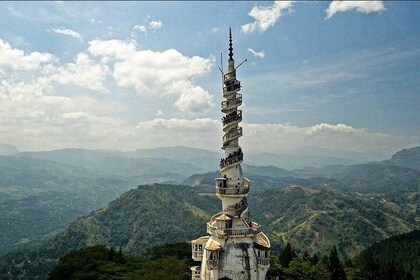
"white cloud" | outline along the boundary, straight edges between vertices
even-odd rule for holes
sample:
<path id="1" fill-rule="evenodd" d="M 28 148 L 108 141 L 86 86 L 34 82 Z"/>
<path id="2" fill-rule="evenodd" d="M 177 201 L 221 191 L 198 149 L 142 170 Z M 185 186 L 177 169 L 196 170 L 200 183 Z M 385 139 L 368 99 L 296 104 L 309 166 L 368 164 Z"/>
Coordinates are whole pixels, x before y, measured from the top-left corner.
<path id="1" fill-rule="evenodd" d="M 371 154 L 376 153 L 382 154 L 387 153 L 391 153 L 406 146 L 416 145 L 416 139 L 390 135 L 385 133 L 375 132 L 368 132 L 363 129 L 358 129 L 345 124 L 330 124 L 322 123 L 306 127 L 299 127 L 288 124 L 244 124 L 244 136 L 242 141 L 244 149 L 256 152 L 266 152 L 268 146 L 274 151 L 290 150 L 302 148 L 313 148 L 337 150 L 345 149 L 349 151 L 365 153 Z"/>
<path id="2" fill-rule="evenodd" d="M 136 50 L 135 44 L 116 40 L 106 41 L 95 41 L 90 42 L 89 52 L 94 55 L 103 57 L 107 61 L 112 61 L 113 65 L 113 75 L 119 87 L 134 88 L 140 94 L 164 95 L 168 94 L 180 96 L 174 105 L 182 112 L 193 112 L 191 113 L 203 112 L 213 107 L 214 101 L 212 96 L 206 91 L 193 83 L 193 79 L 209 72 L 213 64 L 212 59 L 204 58 L 196 56 L 192 57 L 188 57 L 173 49 L 166 50 L 162 52 L 156 52 L 149 50 Z"/>
<path id="3" fill-rule="evenodd" d="M 210 33 L 215 33 L 219 30 L 217 29 L 219 28 L 215 27 L 211 29 Z"/>
<path id="4" fill-rule="evenodd" d="M 264 51 L 258 52 L 257 52 L 250 48 L 248 48 L 248 51 L 252 53 L 255 57 L 262 58 L 266 57 L 265 56 L 265 55 Z"/>
<path id="5" fill-rule="evenodd" d="M 144 24 L 135 25 L 133 28 L 134 31 L 139 31 L 146 34 L 148 30 L 157 31 L 155 30 L 159 29 L 163 27 L 163 25 L 162 21 L 158 20 L 154 20 L 148 21 L 150 20 L 150 16 L 147 16 L 144 22 Z"/>
<path id="6" fill-rule="evenodd" d="M 158 21 L 154 20 L 149 23 L 149 28 L 152 30 L 156 30 L 162 27 L 163 25 L 163 24 L 159 19 Z"/>
<path id="7" fill-rule="evenodd" d="M 133 29 L 136 30 L 137 30 L 141 32 L 146 32 L 147 30 L 146 26 L 144 25 L 135 25 Z"/>
<path id="8" fill-rule="evenodd" d="M 198 112 L 205 112 L 214 107 L 214 97 L 196 83 L 196 79 L 208 73 L 214 63 L 212 58 L 188 57 L 173 49 L 160 52 L 148 50 L 138 50 L 134 42 L 124 42 L 119 40 L 93 41 L 89 43 L 88 53 L 79 53 L 71 63 L 62 64 L 49 53 L 26 53 L 22 50 L 13 48 L 6 42 L 0 41 L 0 133 L 2 141 L 15 144 L 24 149 L 51 149 L 69 147 L 126 149 L 147 148 L 159 146 L 182 145 L 217 150 L 221 143 L 222 127 L 220 121 L 209 118 L 185 119 Z M 339 149 L 343 147 L 351 151 L 391 153 L 401 148 L 418 144 L 418 139 L 377 132 L 371 132 L 345 124 L 334 124 L 322 123 L 301 127 L 294 126 L 290 124 L 258 124 L 242 123 L 245 135 L 239 140 L 246 151 L 258 152 L 267 151 L 268 147 L 274 151 L 304 147 Z M 104 83 L 113 85 L 118 93 L 127 94 L 134 88 L 142 98 L 156 100 L 156 107 L 152 107 L 149 117 L 136 112 L 144 120 L 137 124 L 127 117 L 137 108 L 130 108 L 113 95 L 83 95 L 84 91 L 72 86 L 74 84 L 95 90 L 105 90 Z M 312 88 L 317 83 L 329 83 L 333 79 L 351 78 L 339 73 L 343 63 L 336 68 L 338 62 L 334 61 L 334 67 L 312 72 L 303 73 L 297 84 L 307 81 L 307 86 Z M 177 118 L 171 118 L 170 104 L 179 110 Z M 374 54 L 381 61 L 394 61 L 387 55 Z M 286 76 L 284 82 L 279 75 L 267 78 L 286 83 L 291 78 Z M 407 58 L 414 57 L 413 54 L 398 54 Z M 367 72 L 370 68 L 356 60 Z M 360 57 L 360 61 L 372 61 L 364 57 Z M 168 118 L 162 119 L 163 110 Z M 332 73 L 338 73 L 338 77 L 333 76 Z M 112 74 L 116 81 L 110 79 Z M 150 120 L 157 114 L 157 118 Z"/>
<path id="9" fill-rule="evenodd" d="M 73 37 L 79 39 L 81 42 L 82 40 L 82 36 L 77 32 L 70 29 L 66 29 L 64 28 L 58 29 L 52 28 L 51 30 L 56 33 L 59 34 L 60 34 Z"/>
<path id="10" fill-rule="evenodd" d="M 269 27 L 273 27 L 277 21 L 283 14 L 284 10 L 290 11 L 294 1 L 275 1 L 272 6 L 264 7 L 257 6 L 253 7 L 251 11 L 247 14 L 255 19 L 255 21 L 241 26 L 243 33 L 251 33 L 255 31 L 259 31 L 262 32 L 266 31 Z"/>
<path id="11" fill-rule="evenodd" d="M 201 87 L 192 85 L 190 82 L 182 81 L 178 81 L 180 82 L 173 83 L 171 87 L 171 91 L 181 93 L 181 94 L 177 100 L 174 105 L 182 112 L 187 112 L 196 113 L 206 111 L 214 107 L 214 97 L 202 88 Z"/>
<path id="12" fill-rule="evenodd" d="M 105 92 L 109 91 L 103 86 L 103 82 L 104 82 L 108 73 L 109 68 L 105 65 L 101 65 L 89 58 L 87 54 L 79 53 L 76 58 L 75 63 L 67 63 L 65 67 L 61 67 L 57 74 L 53 77 L 62 84 L 73 84 L 77 85 L 93 90 Z"/>
<path id="13" fill-rule="evenodd" d="M 51 54 L 47 53 L 31 52 L 33 53 L 26 54 L 21 50 L 12 48 L 9 43 L 5 42 L 0 38 L 0 68 L 9 68 L 15 70 L 37 70 L 42 65 L 53 62 L 53 57 Z"/>
<path id="14" fill-rule="evenodd" d="M 345 12 L 353 10 L 355 10 L 362 13 L 370 13 L 374 12 L 379 14 L 384 11 L 386 10 L 383 1 L 332 1 L 329 6 L 325 11 L 327 15 L 326 15 L 325 19 L 329 19 L 330 18 L 337 13 L 341 12 Z"/>
<path id="15" fill-rule="evenodd" d="M 89 42 L 89 46 L 88 50 L 92 55 L 118 59 L 120 60 L 129 59 L 131 55 L 135 54 L 136 50 L 136 45 L 132 42 L 126 42 L 118 40 L 112 39 L 114 40 L 105 40 L 107 41 L 99 40 L 94 40 Z"/>

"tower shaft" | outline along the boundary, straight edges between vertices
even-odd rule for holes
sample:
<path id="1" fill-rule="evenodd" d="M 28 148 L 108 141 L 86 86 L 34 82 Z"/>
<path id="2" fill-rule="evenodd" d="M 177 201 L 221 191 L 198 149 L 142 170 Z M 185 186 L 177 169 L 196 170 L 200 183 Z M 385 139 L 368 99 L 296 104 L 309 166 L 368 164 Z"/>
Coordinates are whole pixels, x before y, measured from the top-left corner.
<path id="1" fill-rule="evenodd" d="M 270 242 L 266 235 L 261 231 L 258 224 L 250 219 L 248 210 L 249 206 L 247 199 L 250 189 L 250 181 L 243 176 L 241 165 L 244 157 L 243 152 L 239 144 L 239 138 L 244 134 L 240 125 L 242 118 L 242 111 L 238 108 L 242 105 L 241 83 L 236 77 L 236 70 L 233 55 L 233 47 L 231 29 L 229 29 L 229 56 L 227 73 L 223 75 L 223 96 L 225 100 L 221 102 L 221 111 L 224 115 L 222 119 L 223 129 L 222 148 L 224 152 L 224 156 L 219 163 L 221 177 L 216 178 L 216 195 L 222 202 L 222 211 L 215 214 L 207 224 L 207 232 L 210 236 L 204 236 L 192 241 L 192 255 L 194 260 L 201 261 L 201 266 L 192 267 L 192 279 L 211 280 L 224 279 L 247 280 L 264 280 L 269 266 Z"/>

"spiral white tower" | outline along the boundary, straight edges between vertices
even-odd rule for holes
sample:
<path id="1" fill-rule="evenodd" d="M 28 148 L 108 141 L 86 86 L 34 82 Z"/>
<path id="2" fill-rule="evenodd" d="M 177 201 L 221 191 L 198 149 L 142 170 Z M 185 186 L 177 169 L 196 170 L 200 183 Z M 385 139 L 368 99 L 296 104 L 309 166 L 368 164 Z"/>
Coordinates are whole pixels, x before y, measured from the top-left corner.
<path id="1" fill-rule="evenodd" d="M 261 231 L 258 224 L 249 218 L 247 197 L 250 190 L 250 181 L 243 176 L 241 166 L 243 159 L 243 152 L 239 145 L 239 139 L 242 135 L 242 128 L 238 125 L 242 120 L 242 111 L 237 108 L 242 104 L 241 83 L 236 78 L 236 69 L 234 63 L 231 29 L 229 29 L 229 56 L 227 73 L 223 75 L 224 84 L 223 91 L 223 96 L 226 100 L 221 103 L 221 110 L 225 115 L 222 119 L 224 135 L 222 140 L 225 157 L 220 160 L 220 169 L 221 177 L 216 179 L 216 195 L 222 202 L 222 211 L 214 215 L 207 224 L 207 232 L 210 236 L 204 236 L 192 241 L 192 256 L 195 261 L 201 261 L 201 266 L 191 267 L 193 280 L 216 280 L 221 279 L 244 280 L 264 280 L 269 266 L 270 242 L 266 235 Z"/>

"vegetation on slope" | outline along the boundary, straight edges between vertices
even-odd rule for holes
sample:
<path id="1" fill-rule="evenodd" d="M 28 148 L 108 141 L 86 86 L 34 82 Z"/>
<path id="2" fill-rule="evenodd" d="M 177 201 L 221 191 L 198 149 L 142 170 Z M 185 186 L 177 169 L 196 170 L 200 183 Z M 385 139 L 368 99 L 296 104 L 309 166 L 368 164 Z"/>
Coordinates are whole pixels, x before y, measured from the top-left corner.
<path id="1" fill-rule="evenodd" d="M 280 254 L 272 253 L 271 264 L 268 275 L 277 276 L 282 280 L 347 280 L 409 280 L 420 279 L 420 275 L 417 274 L 420 261 L 420 231 L 414 231 L 407 234 L 396 236 L 377 243 L 365 250 L 354 259 L 343 262 L 339 257 L 337 249 L 334 245 L 328 254 L 323 256 L 318 254 L 311 255 L 306 251 L 299 256 L 288 242 Z M 124 255 L 121 250 L 110 249 L 102 245 L 98 245 L 73 251 L 61 258 L 48 277 L 49 280 L 84 279 L 177 279 L 191 279 L 189 267 L 195 263 L 191 259 L 191 244 L 181 242 L 173 244 L 167 244 L 147 249 L 142 256 Z"/>
<path id="2" fill-rule="evenodd" d="M 390 269 L 395 269 L 401 271 L 405 271 L 410 272 L 415 279 L 420 279 L 420 230 L 416 230 L 411 232 L 389 238 L 374 244 L 363 251 L 360 254 L 356 259 L 356 265 L 357 263 L 356 271 L 359 275 L 364 274 L 376 275 L 377 277 L 381 275 L 384 277 L 388 274 Z M 369 273 L 368 273 L 362 269 L 369 269 Z M 378 278 L 382 280 L 386 278 Z"/>
<path id="3" fill-rule="evenodd" d="M 102 245 L 98 245 L 71 252 L 60 259 L 57 265 L 48 276 L 48 280 L 93 279 L 122 280 L 122 279 L 133 280 L 138 279 L 159 280 L 163 279 L 174 280 L 187 280 L 191 279 L 190 273 L 191 257 L 191 246 L 187 243 L 177 243 L 152 248 L 143 256 L 126 255 L 120 250 L 110 249 Z"/>
<path id="4" fill-rule="evenodd" d="M 132 184 L 130 180 L 118 177 L 111 177 L 104 173 L 63 165 L 48 161 L 21 157 L 0 157 L 0 256 L 12 250 L 38 242 L 65 228 L 73 220 L 105 205 L 122 193 Z"/>
<path id="5" fill-rule="evenodd" d="M 126 193 L 106 207 L 76 220 L 65 230 L 41 246 L 28 250 L 24 250 L 4 256 L 1 267 L 5 271 L 15 270 L 27 262 L 25 273 L 42 276 L 52 268 L 58 259 L 72 250 L 98 244 L 103 244 L 114 247 L 122 247 L 127 253 L 143 254 L 148 247 L 180 241 L 188 241 L 205 234 L 205 225 L 212 214 L 220 211 L 220 201 L 215 197 L 213 187 L 194 187 L 175 185 L 155 185 L 140 186 Z M 289 242 L 302 254 L 307 248 L 310 254 L 327 254 L 336 243 L 340 256 L 347 256 L 360 252 L 364 247 L 390 236 L 412 230 L 415 222 L 407 218 L 406 212 L 414 211 L 403 203 L 415 203 L 409 198 L 394 208 L 383 202 L 383 196 L 357 195 L 320 189 L 312 189 L 296 186 L 281 188 L 274 186 L 266 186 L 261 191 L 256 183 L 249 198 L 251 218 L 262 225 L 262 229 L 268 234 L 277 253 Z M 21 269 L 16 275 L 22 275 L 25 271 Z"/>

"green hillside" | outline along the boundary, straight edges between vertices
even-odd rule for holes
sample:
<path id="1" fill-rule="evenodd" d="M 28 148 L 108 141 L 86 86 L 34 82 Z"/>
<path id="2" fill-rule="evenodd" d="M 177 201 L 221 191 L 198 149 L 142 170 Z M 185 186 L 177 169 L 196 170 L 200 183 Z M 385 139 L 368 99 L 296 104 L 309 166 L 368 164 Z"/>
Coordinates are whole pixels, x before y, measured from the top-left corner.
<path id="1" fill-rule="evenodd" d="M 102 245 L 98 245 L 71 252 L 60 259 L 57 265 L 49 275 L 48 280 L 86 279 L 129 280 L 141 279 L 156 280 L 187 280 L 191 279 L 190 273 L 191 259 L 191 246 L 187 243 L 176 243 L 158 247 L 151 248 L 150 252 L 141 257 L 140 256 L 126 255 L 119 250 L 110 249 Z M 164 251 L 164 255 L 159 254 Z"/>
<path id="2" fill-rule="evenodd" d="M 406 271 L 411 273 L 415 279 L 420 279 L 420 230 L 416 230 L 409 233 L 404 234 L 392 237 L 379 242 L 372 245 L 365 250 L 357 257 L 357 261 L 362 264 L 368 262 L 372 262 L 376 265 L 378 270 L 386 271 L 389 266 L 394 266 L 403 268 Z"/>
<path id="3" fill-rule="evenodd" d="M 205 224 L 210 215 L 219 211 L 220 201 L 214 196 L 213 187 L 194 187 L 175 185 L 156 185 L 141 186 L 126 193 L 106 207 L 76 220 L 65 230 L 41 246 L 32 249 L 8 254 L 3 259 L 2 271 L 14 271 L 24 263 L 27 275 L 43 275 L 54 266 L 58 258 L 72 250 L 98 244 L 122 248 L 129 253 L 138 254 L 144 253 L 146 248 L 156 245 L 181 241 L 187 241 L 205 234 Z M 416 227 L 416 222 L 407 213 L 414 210 L 406 205 L 416 203 L 409 198 L 395 208 L 383 202 L 384 196 L 370 196 L 343 193 L 321 189 L 310 189 L 298 186 L 282 188 L 275 186 L 260 189 L 255 184 L 249 199 L 251 207 L 251 217 L 261 224 L 263 229 L 272 240 L 275 251 L 279 251 L 286 242 L 290 242 L 298 253 L 308 249 L 311 254 L 318 252 L 323 254 L 329 252 L 335 243 L 338 247 L 341 255 L 351 255 L 359 252 L 370 244 L 396 234 L 408 232 Z M 16 271 L 17 275 L 21 275 L 24 271 Z"/>
<path id="4" fill-rule="evenodd" d="M 12 250 L 50 237 L 55 233 L 63 229 L 76 218 L 104 206 L 110 201 L 114 199 L 127 190 L 133 182 L 125 178 L 105 174 L 100 172 L 74 167 L 62 165 L 51 161 L 12 156 L 4 157 L 0 156 L 0 255 Z"/>

